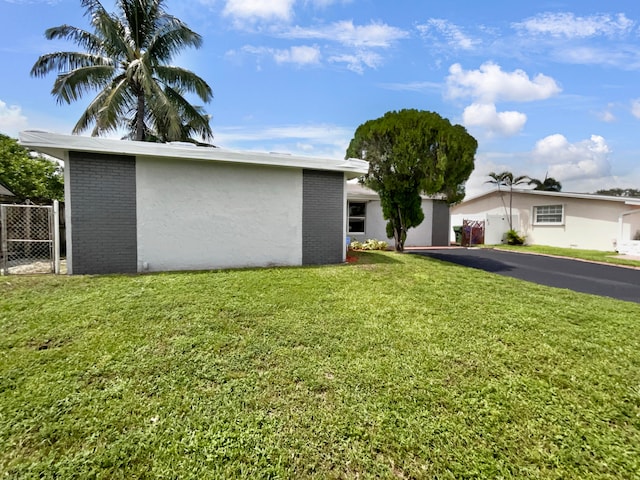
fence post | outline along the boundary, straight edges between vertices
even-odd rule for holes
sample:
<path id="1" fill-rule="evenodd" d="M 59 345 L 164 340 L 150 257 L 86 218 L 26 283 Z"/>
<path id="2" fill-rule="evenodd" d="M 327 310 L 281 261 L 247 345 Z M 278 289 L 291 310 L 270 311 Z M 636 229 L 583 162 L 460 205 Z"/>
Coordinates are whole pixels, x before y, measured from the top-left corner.
<path id="1" fill-rule="evenodd" d="M 53 204 L 53 231 L 54 241 L 53 245 L 54 263 L 54 271 L 55 275 L 60 274 L 60 245 L 59 212 L 59 201 L 54 199 Z"/>
<path id="2" fill-rule="evenodd" d="M 6 209 L 4 205 L 0 205 L 0 275 L 5 275 L 8 273 L 7 268 L 7 237 L 6 230 L 7 226 L 6 217 L 5 211 Z"/>

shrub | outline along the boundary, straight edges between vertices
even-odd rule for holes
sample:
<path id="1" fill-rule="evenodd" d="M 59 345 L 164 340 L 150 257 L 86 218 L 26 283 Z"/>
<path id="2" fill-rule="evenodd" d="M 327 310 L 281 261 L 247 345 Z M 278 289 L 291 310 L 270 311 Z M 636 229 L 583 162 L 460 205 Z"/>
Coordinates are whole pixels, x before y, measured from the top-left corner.
<path id="1" fill-rule="evenodd" d="M 355 250 L 385 250 L 388 248 L 388 244 L 386 241 L 382 241 L 374 239 L 367 239 L 364 243 L 356 241 L 350 242 L 350 249 Z"/>
<path id="2" fill-rule="evenodd" d="M 637 230 L 634 236 L 633 240 L 640 240 L 640 230 Z"/>
<path id="3" fill-rule="evenodd" d="M 525 240 L 525 237 L 518 234 L 519 233 L 512 229 L 507 231 L 506 236 L 507 244 L 512 245 L 523 245 Z"/>

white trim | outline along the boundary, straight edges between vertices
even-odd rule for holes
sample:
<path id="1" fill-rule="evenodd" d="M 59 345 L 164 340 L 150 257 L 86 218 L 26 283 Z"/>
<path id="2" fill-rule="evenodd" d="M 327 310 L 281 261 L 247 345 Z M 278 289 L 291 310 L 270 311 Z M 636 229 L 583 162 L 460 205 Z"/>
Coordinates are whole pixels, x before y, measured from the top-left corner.
<path id="1" fill-rule="evenodd" d="M 514 188 L 512 192 L 515 194 L 522 194 L 543 196 L 557 198 L 575 198 L 593 200 L 618 202 L 633 206 L 640 206 L 640 198 L 636 198 L 613 196 L 609 196 L 594 194 L 566 192 L 556 192 L 527 189 L 518 189 Z M 499 192 L 502 193 L 509 193 L 509 190 L 502 190 L 494 187 L 493 189 L 464 199 L 459 205 L 461 205 Z"/>
<path id="2" fill-rule="evenodd" d="M 565 226 L 565 215 L 566 205 L 561 203 L 554 203 L 556 204 L 533 205 L 531 209 L 531 218 L 533 226 Z M 562 209 L 560 222 L 537 222 L 537 209 L 545 207 L 556 207 L 560 206 Z"/>
<path id="3" fill-rule="evenodd" d="M 249 151 L 236 151 L 210 147 L 201 147 L 186 143 L 156 143 L 133 141 L 126 141 L 93 137 L 64 135 L 35 131 L 24 131 L 19 134 L 21 145 L 63 160 L 68 151 L 77 151 L 149 157 L 204 161 L 239 163 L 248 164 L 344 172 L 347 178 L 353 178 L 358 177 L 368 172 L 368 162 L 358 159 L 332 159 L 313 157 L 308 157 L 278 153 L 268 153 Z"/>
<path id="4" fill-rule="evenodd" d="M 351 199 L 347 199 L 347 235 L 365 235 L 366 231 L 367 213 L 367 200 Z M 349 227 L 351 218 L 362 219 L 364 227 L 362 231 L 350 232 Z M 353 203 L 363 204 L 365 210 L 363 215 L 350 215 L 350 205 Z"/>

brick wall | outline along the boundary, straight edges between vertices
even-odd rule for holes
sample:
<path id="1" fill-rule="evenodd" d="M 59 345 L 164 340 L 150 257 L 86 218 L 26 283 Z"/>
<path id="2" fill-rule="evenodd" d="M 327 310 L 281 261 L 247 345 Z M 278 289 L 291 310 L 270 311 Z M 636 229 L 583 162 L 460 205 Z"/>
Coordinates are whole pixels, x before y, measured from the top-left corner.
<path id="1" fill-rule="evenodd" d="M 345 186 L 343 173 L 308 170 L 303 170 L 303 211 L 302 240 L 302 261 L 304 265 L 342 263 L 345 245 L 343 236 L 344 228 L 343 214 L 344 210 L 344 190 Z"/>
<path id="2" fill-rule="evenodd" d="M 136 194 L 136 166 L 134 157 L 118 155 L 108 155 L 80 152 L 70 152 L 67 166 L 71 201 L 70 207 L 72 254 L 72 274 L 130 273 L 137 272 Z"/>

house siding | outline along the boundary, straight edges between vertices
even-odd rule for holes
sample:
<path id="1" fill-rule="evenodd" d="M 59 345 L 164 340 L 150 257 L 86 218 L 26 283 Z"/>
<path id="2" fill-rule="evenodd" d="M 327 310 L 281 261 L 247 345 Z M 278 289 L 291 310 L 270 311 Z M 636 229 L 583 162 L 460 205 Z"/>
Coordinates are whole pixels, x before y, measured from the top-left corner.
<path id="1" fill-rule="evenodd" d="M 306 265 L 340 263 L 344 258 L 344 230 L 345 226 L 344 217 L 344 174 L 340 172 L 331 172 L 311 170 L 303 170 L 303 203 L 302 226 L 302 263 Z"/>
<path id="2" fill-rule="evenodd" d="M 70 152 L 66 167 L 69 193 L 73 200 L 70 210 L 70 220 L 73 226 L 70 232 L 70 242 L 73 246 L 71 260 L 71 274 L 135 273 L 137 269 L 136 241 L 136 162 L 135 157 L 78 152 Z"/>
<path id="3" fill-rule="evenodd" d="M 556 195 L 533 194 L 514 192 L 512 202 L 513 228 L 524 236 L 527 244 L 608 251 L 613 251 L 620 236 L 624 240 L 632 237 L 635 219 L 631 216 L 623 218 L 622 232 L 618 221 L 623 212 L 638 208 L 621 202 L 592 198 L 587 199 Z M 508 228 L 508 222 L 491 222 L 491 218 L 508 217 L 509 195 L 504 193 L 501 200 L 500 193 L 496 192 L 483 197 L 467 201 L 455 206 L 452 212 L 452 221 L 454 225 L 461 224 L 462 219 L 487 220 L 485 239 L 501 239 Z M 534 207 L 548 205 L 563 205 L 564 222 L 560 224 L 536 225 L 532 217 Z"/>
<path id="4" fill-rule="evenodd" d="M 151 157 L 137 159 L 138 271 L 192 270 L 290 265 L 300 265 L 302 261 L 302 169 L 210 162 L 187 161 L 182 159 L 162 159 Z"/>

